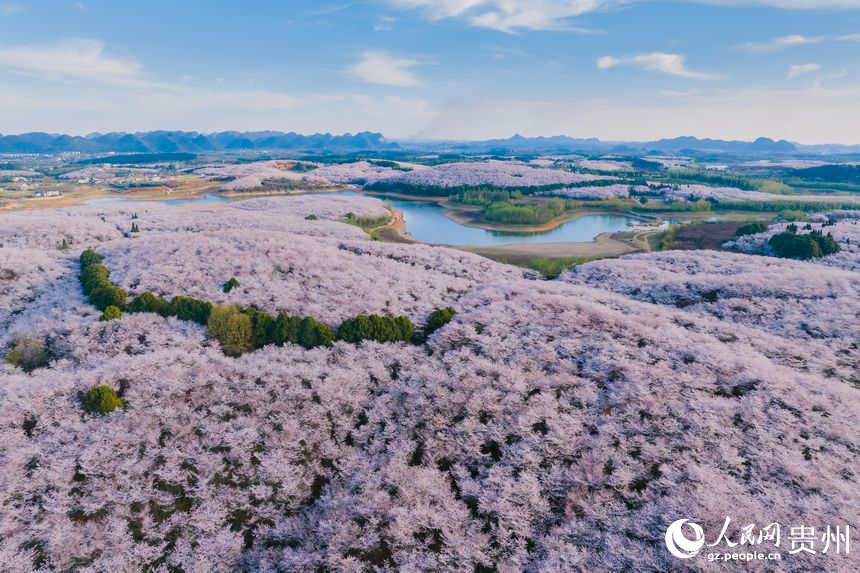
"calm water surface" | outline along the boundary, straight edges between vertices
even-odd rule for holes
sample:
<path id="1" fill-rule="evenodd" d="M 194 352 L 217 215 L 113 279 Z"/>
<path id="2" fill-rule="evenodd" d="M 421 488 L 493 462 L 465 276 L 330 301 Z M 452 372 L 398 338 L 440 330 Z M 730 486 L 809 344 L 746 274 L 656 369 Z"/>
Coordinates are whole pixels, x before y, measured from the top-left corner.
<path id="1" fill-rule="evenodd" d="M 403 212 L 407 230 L 413 239 L 429 243 L 475 247 L 482 247 L 524 243 L 590 242 L 603 233 L 642 229 L 643 220 L 623 215 L 613 214 L 600 214 L 586 215 L 574 220 L 568 221 L 549 231 L 533 232 L 494 231 L 460 224 L 446 217 L 443 208 L 436 202 L 379 197 L 391 203 L 392 207 Z M 357 196 L 362 194 L 353 192 L 342 193 Z"/>
<path id="2" fill-rule="evenodd" d="M 495 231 L 462 225 L 446 217 L 443 208 L 436 203 L 404 200 L 391 200 L 392 206 L 403 212 L 407 230 L 413 239 L 429 243 L 480 247 L 522 243 L 589 242 L 602 233 L 632 230 L 643 221 L 629 216 L 611 214 L 596 214 L 588 215 L 566 222 L 551 230 L 539 232 L 526 232 Z"/>
<path id="3" fill-rule="evenodd" d="M 522 243 L 590 242 L 603 233 L 634 230 L 641 227 L 642 220 L 628 216 L 616 214 L 591 214 L 566 222 L 551 230 L 540 232 L 526 232 L 494 231 L 462 225 L 446 217 L 443 208 L 436 202 L 397 199 L 388 200 L 395 209 L 403 212 L 407 230 L 413 239 L 427 243 L 477 247 L 483 247 Z M 204 203 L 220 203 L 230 200 L 221 196 L 205 195 L 196 199 L 168 199 L 158 201 L 166 204 L 177 206 Z M 109 197 L 89 200 L 86 204 L 102 204 L 132 202 L 129 198 Z M 335 194 L 354 196 L 365 196 L 356 192 L 349 191 Z"/>

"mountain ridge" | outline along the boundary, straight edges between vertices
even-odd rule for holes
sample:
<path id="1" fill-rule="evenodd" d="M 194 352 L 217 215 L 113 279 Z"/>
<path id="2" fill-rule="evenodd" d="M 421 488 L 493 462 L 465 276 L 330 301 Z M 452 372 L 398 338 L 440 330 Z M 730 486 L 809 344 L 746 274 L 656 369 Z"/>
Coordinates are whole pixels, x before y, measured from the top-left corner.
<path id="1" fill-rule="evenodd" d="M 606 141 L 595 138 L 578 138 L 562 135 L 526 137 L 518 133 L 507 139 L 469 140 L 429 140 L 389 139 L 380 133 L 366 131 L 339 135 L 320 133 L 306 135 L 293 132 L 271 131 L 226 131 L 212 132 L 156 130 L 144 132 L 93 132 L 84 136 L 41 132 L 0 135 L 0 153 L 59 153 L 68 152 L 91 153 L 211 153 L 223 151 L 253 151 L 287 150 L 313 152 L 395 151 L 410 149 L 499 154 L 546 152 L 565 153 L 580 151 L 619 152 L 638 151 L 649 153 L 697 151 L 705 152 L 763 154 L 823 153 L 860 153 L 860 146 L 840 145 L 801 145 L 789 141 L 760 137 L 752 141 L 715 139 L 684 136 L 647 141 Z"/>
<path id="2" fill-rule="evenodd" d="M 280 132 L 270 131 L 248 132 L 226 131 L 206 134 L 194 131 L 158 131 L 128 133 L 124 132 L 93 133 L 83 136 L 34 132 L 15 135 L 0 135 L 0 153 L 61 153 L 65 152 L 98 153 L 120 152 L 125 153 L 163 153 L 188 152 L 193 153 L 244 150 L 270 150 L 274 149 L 318 151 L 383 150 L 397 150 L 400 146 L 395 142 L 386 140 L 382 134 L 369 132 L 348 133 L 341 135 L 326 133 L 304 135 L 293 132 Z"/>

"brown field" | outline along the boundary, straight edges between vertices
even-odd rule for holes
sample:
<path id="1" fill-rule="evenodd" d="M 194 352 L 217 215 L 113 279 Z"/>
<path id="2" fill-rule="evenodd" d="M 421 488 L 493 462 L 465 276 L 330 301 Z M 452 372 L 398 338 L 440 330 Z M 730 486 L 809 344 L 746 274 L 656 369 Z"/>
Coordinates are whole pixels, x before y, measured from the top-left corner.
<path id="1" fill-rule="evenodd" d="M 745 224 L 745 221 L 724 221 L 719 222 L 693 223 L 682 225 L 675 234 L 669 245 L 669 249 L 676 250 L 722 250 L 722 244 L 734 238 L 736 230 Z"/>

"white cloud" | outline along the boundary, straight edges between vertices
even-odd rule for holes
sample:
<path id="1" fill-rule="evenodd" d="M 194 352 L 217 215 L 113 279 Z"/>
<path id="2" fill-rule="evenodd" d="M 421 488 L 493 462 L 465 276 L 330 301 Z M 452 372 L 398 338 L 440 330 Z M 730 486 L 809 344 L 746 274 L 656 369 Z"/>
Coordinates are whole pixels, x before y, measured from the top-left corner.
<path id="1" fill-rule="evenodd" d="M 373 27 L 374 32 L 383 32 L 390 31 L 394 29 L 395 18 L 390 16 L 381 16 L 375 25 Z"/>
<path id="2" fill-rule="evenodd" d="M 813 63 L 808 64 L 792 65 L 789 70 L 787 77 L 787 79 L 794 79 L 800 76 L 807 74 L 812 73 L 821 69 L 821 65 Z"/>
<path id="3" fill-rule="evenodd" d="M 109 84 L 140 85 L 148 83 L 142 72 L 141 65 L 134 61 L 105 55 L 105 43 L 99 40 L 78 38 L 67 38 L 52 44 L 17 45 L 0 47 L 0 67 L 19 75 L 54 81 L 66 81 L 83 80 Z"/>
<path id="4" fill-rule="evenodd" d="M 368 51 L 363 53 L 359 61 L 347 67 L 344 71 L 344 75 L 351 79 L 367 83 L 392 86 L 409 87 L 419 85 L 419 81 L 411 69 L 420 63 L 416 60 L 397 57 L 382 51 Z"/>
<path id="5" fill-rule="evenodd" d="M 645 3 L 656 0 L 388 0 L 396 7 L 407 9 L 419 9 L 429 18 L 435 20 L 454 18 L 463 20 L 472 26 L 488 28 L 510 33 L 520 30 L 558 30 L 581 31 L 568 25 L 570 19 L 585 14 L 626 5 Z M 690 3 L 703 3 L 739 7 L 762 6 L 786 9 L 860 9 L 860 0 L 678 0 Z"/>
<path id="6" fill-rule="evenodd" d="M 765 42 L 749 42 L 742 45 L 742 48 L 751 51 L 771 52 L 793 47 L 818 44 L 826 42 L 860 42 L 860 34 L 849 34 L 851 35 L 833 36 L 814 36 L 790 35 L 774 38 Z"/>
<path id="7" fill-rule="evenodd" d="M 452 18 L 461 18 L 473 26 L 494 29 L 509 33 L 519 30 L 550 30 L 589 31 L 570 27 L 566 21 L 571 18 L 584 14 L 628 3 L 631 0 L 391 0 L 394 5 L 402 8 L 422 10 L 430 19 L 437 20 Z"/>
<path id="8" fill-rule="evenodd" d="M 384 130 L 397 136 L 419 128 L 418 121 L 427 121 L 431 111 L 424 100 L 345 93 L 322 94 L 312 93 L 295 94 L 263 89 L 241 89 L 219 77 L 209 88 L 194 84 L 192 75 L 173 83 L 156 81 L 138 62 L 109 55 L 104 42 L 91 39 L 66 39 L 52 44 L 0 47 L 0 69 L 16 75 L 52 82 L 50 89 L 36 89 L 22 82 L 5 81 L 0 94 L 0 122 L 5 132 L 43 130 L 52 132 L 87 133 L 91 131 L 170 129 L 208 130 L 281 128 L 305 131 Z M 417 61 L 395 58 L 383 53 L 371 52 L 349 70 L 359 80 L 390 85 L 417 85 L 417 80 L 409 70 Z"/>
<path id="9" fill-rule="evenodd" d="M 694 71 L 687 68 L 685 64 L 685 57 L 681 55 L 659 52 L 654 52 L 619 58 L 605 55 L 597 60 L 597 68 L 603 70 L 621 66 L 630 66 L 639 67 L 643 69 L 693 79 L 705 79 L 713 77 L 712 75 Z"/>
<path id="10" fill-rule="evenodd" d="M 787 48 L 820 43 L 828 38 L 823 36 L 811 37 L 800 35 L 788 35 L 771 39 L 765 42 L 750 42 L 743 45 L 742 48 L 752 51 L 761 51 L 765 52 L 772 51 L 776 51 Z"/>

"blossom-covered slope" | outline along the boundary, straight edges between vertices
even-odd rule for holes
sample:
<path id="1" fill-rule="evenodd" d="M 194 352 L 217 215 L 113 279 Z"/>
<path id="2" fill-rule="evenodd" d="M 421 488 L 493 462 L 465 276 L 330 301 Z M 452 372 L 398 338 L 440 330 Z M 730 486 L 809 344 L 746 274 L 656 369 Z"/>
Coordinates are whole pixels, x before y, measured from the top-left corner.
<path id="1" fill-rule="evenodd" d="M 841 211 L 829 215 L 825 218 L 821 216 L 813 216 L 813 222 L 809 223 L 811 230 L 820 231 L 825 234 L 831 234 L 840 245 L 840 252 L 816 260 L 818 264 L 854 271 L 860 271 L 860 213 L 853 211 Z M 781 223 L 770 227 L 767 232 L 743 236 L 729 242 L 725 246 L 742 252 L 762 254 L 772 254 L 772 250 L 768 244 L 769 239 L 775 234 L 784 232 L 790 223 Z M 800 233 L 808 233 L 809 229 L 803 229 Z M 805 227 L 805 224 L 798 224 L 799 227 Z"/>
<path id="2" fill-rule="evenodd" d="M 587 264 L 561 281 L 539 281 L 524 271 L 443 247 L 373 243 L 358 229 L 336 221 L 347 213 L 380 214 L 382 203 L 369 199 L 310 196 L 247 201 L 218 207 L 100 206 L 2 217 L 0 228 L 0 319 L 4 345 L 18 331 L 45 335 L 57 359 L 29 374 L 4 363 L 0 368 L 0 503 L 0 562 L 5 570 L 214 571 L 742 571 L 749 565 L 673 559 L 662 542 L 667 525 L 678 518 L 691 518 L 711 533 L 731 514 L 734 523 L 857 524 L 860 490 L 856 487 L 860 391 L 848 373 L 857 326 L 857 272 L 742 254 L 670 253 Z M 130 290 L 182 294 L 310 314 L 333 324 L 357 312 L 406 313 L 420 320 L 435 306 L 454 305 L 458 316 L 423 345 L 365 343 L 307 350 L 288 344 L 230 358 L 197 325 L 151 314 L 132 314 L 104 323 L 79 290 L 75 257 L 87 246 L 103 253 L 113 281 Z M 119 391 L 126 408 L 103 417 L 82 412 L 79 394 L 100 383 Z M 780 564 L 787 571 L 807 571 L 821 564 L 821 556 L 796 555 Z M 852 570 L 853 556 L 826 557 L 830 570 Z M 219 286 L 234 275 L 242 285 L 225 295 Z M 135 211 L 141 233 L 127 233 Z M 722 293 L 711 301 L 709 281 Z M 809 314 L 812 335 L 799 322 Z M 742 299 L 750 313 L 733 309 Z"/>
<path id="3" fill-rule="evenodd" d="M 577 173 L 555 169 L 533 167 L 520 163 L 497 161 L 471 162 L 441 164 L 430 168 L 397 174 L 379 181 L 384 184 L 394 186 L 401 184 L 435 187 L 449 187 L 489 185 L 499 187 L 535 187 L 552 185 L 582 183 L 591 181 L 612 179 L 611 177 Z"/>

